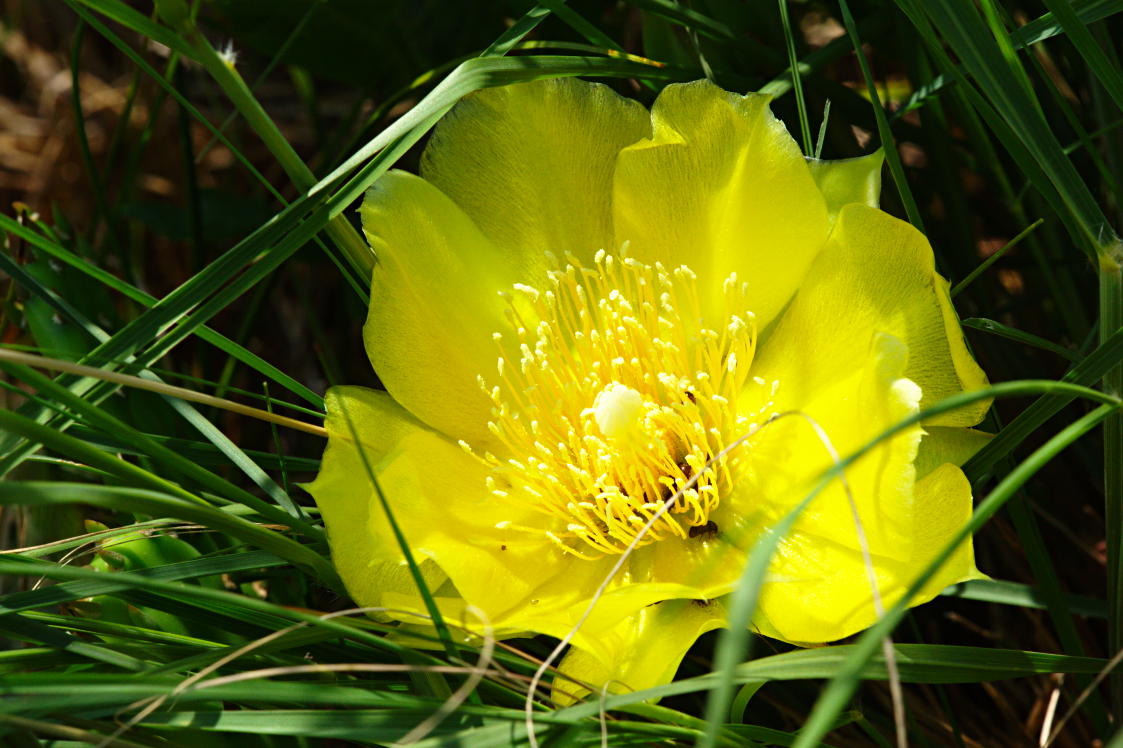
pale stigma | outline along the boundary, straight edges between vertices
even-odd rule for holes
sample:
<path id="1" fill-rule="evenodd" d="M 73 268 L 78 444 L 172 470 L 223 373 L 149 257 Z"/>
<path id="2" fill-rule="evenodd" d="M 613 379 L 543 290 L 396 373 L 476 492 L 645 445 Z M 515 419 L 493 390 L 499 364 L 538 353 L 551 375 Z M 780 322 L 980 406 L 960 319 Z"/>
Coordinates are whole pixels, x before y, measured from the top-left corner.
<path id="1" fill-rule="evenodd" d="M 642 427 L 645 409 L 642 395 L 634 389 L 618 383 L 611 383 L 598 394 L 594 403 L 594 417 L 600 432 L 609 439 L 620 440 L 639 433 Z"/>

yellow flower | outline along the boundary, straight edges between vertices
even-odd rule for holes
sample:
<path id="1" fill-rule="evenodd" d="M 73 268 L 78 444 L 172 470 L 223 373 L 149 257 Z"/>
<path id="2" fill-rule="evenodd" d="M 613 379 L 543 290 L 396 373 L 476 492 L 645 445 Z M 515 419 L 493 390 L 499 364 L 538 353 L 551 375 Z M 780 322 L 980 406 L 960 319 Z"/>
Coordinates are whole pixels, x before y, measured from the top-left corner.
<path id="1" fill-rule="evenodd" d="M 422 177 L 391 171 L 369 191 L 362 209 L 363 227 L 378 257 L 364 337 L 370 359 L 387 392 L 340 386 L 328 392 L 328 444 L 320 474 L 310 487 L 326 522 L 335 563 L 353 598 L 361 605 L 425 612 L 365 466 L 368 462 L 445 616 L 462 621 L 466 604 L 482 610 L 499 636 L 570 633 L 622 552 L 636 546 L 576 634 L 562 669 L 595 685 L 615 681 L 637 690 L 668 681 L 694 639 L 726 621 L 722 598 L 732 592 L 754 540 L 798 503 L 826 468 L 908 415 L 987 380 L 968 352 L 929 244 L 918 231 L 876 208 L 880 159 L 809 164 L 761 95 L 732 95 L 706 82 L 668 86 L 650 111 L 598 84 L 556 79 L 483 91 L 466 98 L 438 125 L 422 158 Z M 904 429 L 846 470 L 882 599 L 889 605 L 971 514 L 970 486 L 958 466 L 986 437 L 971 430 L 987 408 L 983 402 Z M 848 496 L 837 479 L 812 502 L 774 556 L 752 624 L 762 634 L 802 644 L 835 641 L 872 624 L 877 613 Z M 947 584 L 978 576 L 970 546 L 962 548 L 911 604 L 927 601 Z"/>

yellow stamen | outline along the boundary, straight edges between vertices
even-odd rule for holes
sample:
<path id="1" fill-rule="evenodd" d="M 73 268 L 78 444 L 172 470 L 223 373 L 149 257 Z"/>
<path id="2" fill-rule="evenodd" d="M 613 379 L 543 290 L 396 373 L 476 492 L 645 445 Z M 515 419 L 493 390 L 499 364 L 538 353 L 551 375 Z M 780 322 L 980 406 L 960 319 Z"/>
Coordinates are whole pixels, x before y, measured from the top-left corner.
<path id="1" fill-rule="evenodd" d="M 549 274 L 550 285 L 544 290 L 519 284 L 507 297 L 515 340 L 495 336 L 501 352 L 495 386 L 481 376 L 481 385 L 493 404 L 493 418 L 487 425 L 507 456 L 484 456 L 493 469 L 488 487 L 497 498 L 535 507 L 549 517 L 541 529 L 516 528 L 541 534 L 581 558 L 623 552 L 645 525 L 679 490 L 683 492 L 638 542 L 644 544 L 670 537 L 691 538 L 691 528 L 704 527 L 730 485 L 734 455 L 713 460 L 721 450 L 749 428 L 749 419 L 737 413 L 735 404 L 748 376 L 756 344 L 756 325 L 749 308 L 747 285 L 732 275 L 724 284 L 720 325 L 711 329 L 702 315 L 695 275 L 685 266 L 672 270 L 598 252 L 593 268 L 582 267 L 574 257 Z"/>

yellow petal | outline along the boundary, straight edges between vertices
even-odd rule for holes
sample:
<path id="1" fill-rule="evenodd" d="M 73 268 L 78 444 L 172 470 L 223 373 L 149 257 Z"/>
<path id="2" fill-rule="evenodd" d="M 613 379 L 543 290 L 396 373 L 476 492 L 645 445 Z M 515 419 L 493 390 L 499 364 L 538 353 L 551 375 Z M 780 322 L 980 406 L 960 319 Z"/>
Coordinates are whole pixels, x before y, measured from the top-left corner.
<path id="1" fill-rule="evenodd" d="M 609 692 L 638 691 L 667 683 L 672 680 L 683 658 L 698 637 L 725 624 L 726 613 L 721 601 L 668 600 L 658 604 L 647 606 L 603 634 L 586 648 L 575 647 L 569 651 L 558 668 L 563 675 L 596 689 L 596 694 L 606 685 Z M 554 699 L 564 705 L 583 698 L 590 693 L 588 689 L 560 676 L 554 683 Z"/>
<path id="2" fill-rule="evenodd" d="M 485 444 L 490 403 L 478 385 L 478 376 L 494 374 L 499 351 L 490 336 L 505 327 L 504 304 L 498 294 L 520 279 L 516 273 L 526 269 L 486 239 L 463 212 L 447 196 L 417 176 L 395 170 L 385 175 L 369 190 L 361 210 L 364 231 L 378 258 L 372 278 L 370 308 L 364 331 L 366 349 L 378 376 L 394 399 L 427 424 L 455 438 Z"/>
<path id="3" fill-rule="evenodd" d="M 992 434 L 972 429 L 949 427 L 938 427 L 928 426 L 921 442 L 916 461 L 917 479 L 923 478 L 945 462 L 960 467 L 993 438 Z"/>
<path id="4" fill-rule="evenodd" d="M 617 161 L 614 201 L 616 243 L 629 242 L 632 256 L 645 262 L 660 261 L 672 268 L 686 262 L 699 276 L 702 300 L 721 298 L 723 280 L 732 272 L 748 283 L 757 324 L 763 329 L 791 297 L 828 233 L 826 205 L 795 142 L 768 108 L 768 98 L 760 95 L 741 96 L 723 91 L 705 80 L 666 87 L 652 108 L 653 137 L 623 149 Z"/>
<path id="5" fill-rule="evenodd" d="M 968 352 L 948 292 L 947 282 L 935 273 L 933 255 L 925 237 L 908 224 L 867 206 L 849 204 L 842 209 L 828 244 L 815 262 L 791 307 L 785 313 L 773 335 L 759 348 L 753 374 L 781 381 L 779 399 L 795 408 L 863 364 L 873 334 L 887 333 L 901 340 L 908 349 L 904 375 L 922 388 L 922 410 L 953 394 L 986 386 L 986 377 Z M 926 420 L 925 426 L 969 426 L 979 422 L 989 406 L 988 400 Z"/>
<path id="6" fill-rule="evenodd" d="M 650 124 L 644 106 L 619 96 L 606 86 L 573 79 L 555 79 L 482 90 L 465 98 L 437 126 L 422 159 L 422 175 L 455 201 L 494 243 L 514 251 L 542 254 L 547 249 L 562 258 L 567 251 L 588 261 L 598 249 L 613 251 L 611 221 L 611 184 L 615 158 L 620 149 L 648 135 Z M 538 279 L 528 275 L 522 282 L 533 283 Z"/>
<path id="7" fill-rule="evenodd" d="M 876 209 L 879 205 L 882 166 L 884 162 L 884 151 L 879 149 L 873 153 L 856 158 L 832 161 L 808 160 L 812 175 L 826 202 L 829 215 L 833 222 L 844 205 L 852 203 L 860 203 Z"/>

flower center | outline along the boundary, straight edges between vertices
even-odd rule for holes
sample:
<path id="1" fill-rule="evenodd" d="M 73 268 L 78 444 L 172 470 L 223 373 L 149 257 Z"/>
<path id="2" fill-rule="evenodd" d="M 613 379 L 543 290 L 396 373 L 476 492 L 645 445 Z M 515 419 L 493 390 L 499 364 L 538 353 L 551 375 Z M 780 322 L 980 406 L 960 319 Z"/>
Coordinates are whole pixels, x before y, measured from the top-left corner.
<path id="1" fill-rule="evenodd" d="M 723 455 L 722 450 L 747 431 L 750 421 L 736 412 L 737 397 L 744 386 L 755 348 L 756 326 L 747 302 L 747 286 L 732 275 L 725 281 L 717 326 L 709 327 L 703 317 L 694 274 L 685 266 L 672 270 L 598 252 L 594 268 L 582 267 L 574 257 L 550 272 L 546 291 L 518 284 L 507 302 L 517 341 L 494 335 L 503 351 L 518 351 L 518 362 L 499 357 L 497 386 L 481 381 L 494 406 L 489 429 L 506 451 L 506 457 L 484 456 L 492 469 L 488 489 L 505 500 L 528 504 L 551 517 L 539 528 L 516 528 L 545 534 L 569 552 L 582 557 L 621 553 L 632 543 L 644 544 L 666 538 L 709 537 L 710 516 L 730 486 L 735 454 Z"/>

